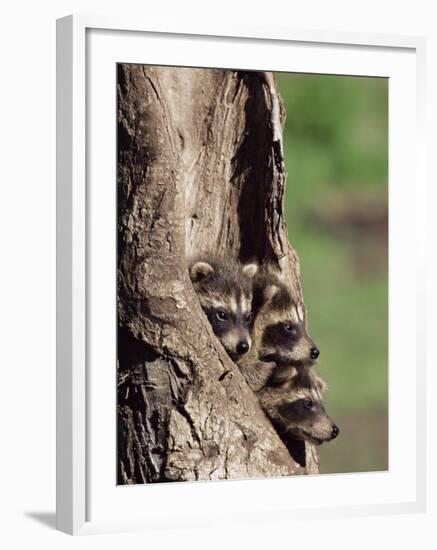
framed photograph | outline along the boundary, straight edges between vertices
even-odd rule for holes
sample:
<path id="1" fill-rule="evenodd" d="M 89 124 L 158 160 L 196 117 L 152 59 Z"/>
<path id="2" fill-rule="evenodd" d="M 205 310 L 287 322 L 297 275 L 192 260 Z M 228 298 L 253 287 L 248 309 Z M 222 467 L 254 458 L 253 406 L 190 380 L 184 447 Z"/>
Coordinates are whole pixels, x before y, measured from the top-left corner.
<path id="1" fill-rule="evenodd" d="M 57 525 L 60 530 L 73 534 L 118 530 L 205 525 L 231 522 L 422 511 L 425 507 L 425 455 L 424 259 L 420 243 L 424 233 L 425 186 L 422 149 L 424 45 L 423 38 L 265 29 L 199 29 L 157 28 L 135 21 L 71 15 L 57 22 Z"/>

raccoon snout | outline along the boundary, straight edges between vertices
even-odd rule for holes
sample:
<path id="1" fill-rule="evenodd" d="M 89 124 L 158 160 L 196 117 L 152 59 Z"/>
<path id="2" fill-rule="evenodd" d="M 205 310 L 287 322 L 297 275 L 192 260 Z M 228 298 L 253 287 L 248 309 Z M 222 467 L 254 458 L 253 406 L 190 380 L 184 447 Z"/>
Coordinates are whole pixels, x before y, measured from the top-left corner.
<path id="1" fill-rule="evenodd" d="M 340 430 L 337 425 L 333 425 L 331 432 L 331 438 L 334 439 L 337 437 L 340 431 Z"/>
<path id="2" fill-rule="evenodd" d="M 316 347 L 315 346 L 311 348 L 310 353 L 311 359 L 315 359 L 314 360 L 318 358 L 320 354 L 320 350 Z"/>
<path id="3" fill-rule="evenodd" d="M 237 344 L 236 349 L 238 354 L 242 355 L 248 352 L 249 350 L 249 343 L 246 341 L 241 341 Z"/>

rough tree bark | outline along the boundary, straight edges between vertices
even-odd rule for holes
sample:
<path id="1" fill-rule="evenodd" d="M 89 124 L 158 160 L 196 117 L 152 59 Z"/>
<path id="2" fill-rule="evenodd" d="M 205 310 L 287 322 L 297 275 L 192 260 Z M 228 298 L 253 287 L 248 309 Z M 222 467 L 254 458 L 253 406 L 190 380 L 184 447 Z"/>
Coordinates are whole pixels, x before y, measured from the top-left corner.
<path id="1" fill-rule="evenodd" d="M 123 64 L 118 66 L 118 467 L 119 484 L 288 475 L 318 471 L 316 452 L 307 447 L 306 467 L 301 467 L 291 456 L 266 418 L 238 370 L 217 342 L 195 296 L 186 268 L 186 257 L 208 251 L 233 253 L 243 260 L 274 261 L 286 273 L 296 295 L 301 299 L 298 258 L 288 242 L 283 210 L 285 175 L 282 150 L 282 109 L 272 78 L 264 73 L 156 67 Z"/>

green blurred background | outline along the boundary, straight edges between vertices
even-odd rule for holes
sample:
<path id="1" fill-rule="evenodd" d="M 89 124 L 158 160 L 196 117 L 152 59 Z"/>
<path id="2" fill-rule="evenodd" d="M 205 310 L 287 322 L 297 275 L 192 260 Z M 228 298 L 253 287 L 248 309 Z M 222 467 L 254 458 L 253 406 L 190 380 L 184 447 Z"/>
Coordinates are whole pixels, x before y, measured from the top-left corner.
<path id="1" fill-rule="evenodd" d="M 290 241 L 298 253 L 301 263 L 301 277 L 308 314 L 310 332 L 321 351 L 318 372 L 329 383 L 325 401 L 327 410 L 342 431 L 337 439 L 320 447 L 320 465 L 322 473 L 386 470 L 388 466 L 388 276 L 387 243 L 388 145 L 388 83 L 387 79 L 323 75 L 277 74 L 278 86 L 284 102 L 287 115 L 284 133 L 285 156 L 287 171 L 286 212 Z"/>

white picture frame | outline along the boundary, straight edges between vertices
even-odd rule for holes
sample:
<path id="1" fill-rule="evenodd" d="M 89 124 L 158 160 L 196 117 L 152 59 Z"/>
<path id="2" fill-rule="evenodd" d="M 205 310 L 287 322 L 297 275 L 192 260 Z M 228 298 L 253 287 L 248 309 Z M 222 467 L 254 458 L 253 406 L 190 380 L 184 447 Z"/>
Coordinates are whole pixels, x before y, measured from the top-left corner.
<path id="1" fill-rule="evenodd" d="M 144 37 L 164 43 L 169 40 L 206 41 L 220 40 L 222 45 L 233 45 L 234 63 L 255 69 L 275 46 L 325 50 L 337 53 L 327 57 L 324 72 L 355 74 L 353 51 L 374 52 L 374 60 L 382 59 L 380 68 L 370 65 L 363 74 L 386 75 L 385 62 L 400 65 L 395 69 L 402 78 L 404 56 L 414 81 L 405 84 L 405 94 L 412 93 L 402 105 L 394 99 L 390 128 L 406 121 L 398 119 L 402 111 L 413 133 L 402 142 L 390 141 L 390 186 L 401 190 L 415 182 L 416 208 L 408 210 L 409 221 L 417 229 L 408 237 L 408 243 L 419 244 L 426 224 L 419 214 L 425 211 L 425 190 L 423 138 L 423 113 L 425 39 L 417 37 L 260 28 L 173 28 L 164 24 L 160 27 L 126 19 L 75 15 L 58 20 L 57 25 L 57 528 L 71 534 L 165 527 L 169 525 L 204 525 L 223 520 L 218 510 L 226 508 L 231 522 L 258 518 L 303 518 L 424 511 L 426 490 L 425 435 L 425 356 L 424 255 L 419 245 L 414 260 L 402 275 L 402 280 L 390 281 L 390 346 L 402 336 L 402 326 L 396 326 L 399 310 L 397 298 L 406 286 L 418 289 L 406 306 L 417 327 L 416 333 L 402 357 L 391 349 L 389 360 L 402 370 L 414 369 L 414 393 L 392 375 L 390 381 L 390 431 L 397 437 L 394 416 L 402 415 L 402 396 L 408 391 L 415 399 L 416 415 L 408 420 L 414 433 L 415 453 L 407 459 L 411 475 L 398 487 L 405 465 L 399 466 L 398 477 L 387 481 L 387 494 L 373 499 L 370 488 L 384 485 L 384 477 L 362 478 L 363 474 L 333 476 L 293 479 L 293 493 L 301 496 L 298 504 L 280 496 L 278 488 L 289 481 L 285 479 L 144 486 L 117 488 L 121 510 L 109 507 L 98 514 L 90 514 L 91 504 L 113 500 L 113 491 L 104 493 L 105 477 L 94 487 L 97 461 L 102 472 L 115 468 L 111 449 L 100 454 L 90 451 L 96 432 L 91 426 L 97 414 L 88 415 L 95 403 L 90 365 L 92 342 L 100 336 L 91 330 L 97 307 L 90 308 L 94 289 L 89 257 L 90 229 L 98 216 L 101 223 L 112 223 L 112 218 L 101 211 L 115 211 L 110 200 L 98 212 L 91 208 L 89 179 L 94 177 L 89 161 L 93 152 L 87 140 L 87 127 L 93 106 L 89 84 L 97 65 L 89 56 L 103 50 L 108 64 L 114 61 L 183 65 L 183 49 L 164 48 L 152 58 L 134 54 L 136 42 Z M 390 194 L 390 231 L 395 243 L 403 237 L 402 222 L 406 206 L 404 195 Z M 326 503 L 322 497 L 337 484 L 352 487 L 367 484 L 370 491 L 365 498 Z M 169 492 L 186 501 L 186 513 L 182 516 L 165 504 Z M 306 505 L 303 496 L 308 491 L 320 491 L 317 505 Z M 116 398 L 108 378 L 106 401 L 102 400 L 102 411 L 112 413 L 106 402 Z M 217 514 L 202 515 L 202 501 L 216 502 Z M 401 253 L 395 246 L 390 258 L 391 270 L 399 264 Z M 271 61 L 259 69 L 281 70 L 280 60 Z M 214 66 L 227 66 L 224 46 Z M 130 44 L 122 47 L 117 42 L 115 35 L 129 36 Z M 398 162 L 413 145 L 416 158 L 404 158 L 405 166 Z M 141 506 L 141 493 L 148 490 L 149 510 Z M 103 449 L 109 448 L 111 436 L 100 435 Z M 114 175 L 115 152 L 113 148 L 113 159 L 109 163 L 107 176 Z M 396 59 L 384 61 L 384 54 L 395 53 Z M 111 151 L 112 143 L 101 141 L 105 151 Z M 299 72 L 311 72 L 302 61 Z M 102 71 L 98 82 L 109 83 Z M 130 507 L 142 511 L 134 515 L 129 512 Z M 256 46 L 257 56 L 246 52 Z M 105 44 L 94 37 L 105 35 Z M 343 70 L 335 70 L 342 58 Z M 112 251 L 108 249 L 107 261 L 111 261 Z M 105 290 L 112 292 L 113 280 Z M 275 506 L 268 505 L 275 494 Z M 228 504 L 235 501 L 235 510 Z M 387 473 L 395 475 L 396 468 Z"/>

